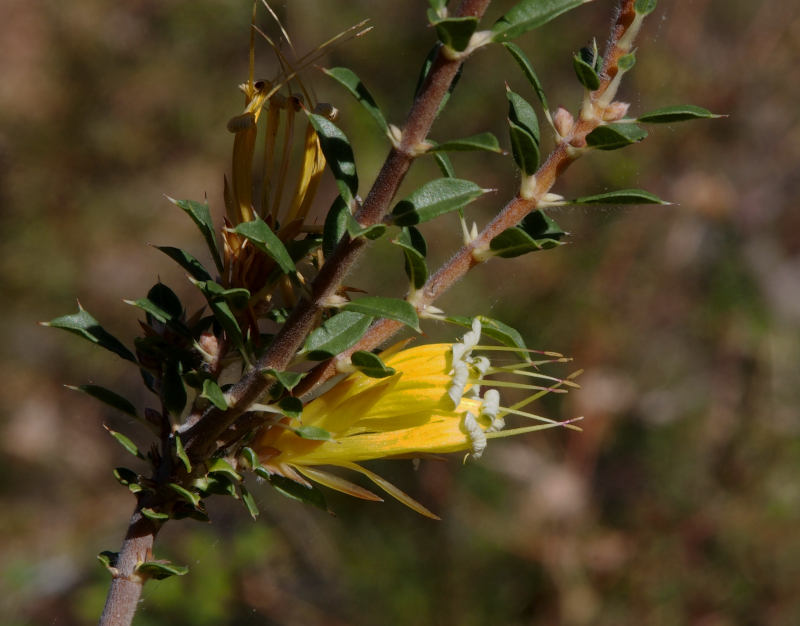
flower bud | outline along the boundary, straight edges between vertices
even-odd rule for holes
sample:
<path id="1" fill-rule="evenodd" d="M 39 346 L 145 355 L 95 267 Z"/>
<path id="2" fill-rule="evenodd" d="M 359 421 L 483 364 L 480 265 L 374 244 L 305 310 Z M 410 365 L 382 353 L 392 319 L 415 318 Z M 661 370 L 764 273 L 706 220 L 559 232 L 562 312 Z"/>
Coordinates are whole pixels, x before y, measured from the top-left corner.
<path id="1" fill-rule="evenodd" d="M 615 101 L 610 104 L 603 113 L 603 120 L 609 122 L 617 121 L 625 117 L 631 104 L 618 101 Z"/>
<path id="2" fill-rule="evenodd" d="M 561 137 L 564 137 L 571 133 L 574 126 L 574 119 L 571 113 L 562 107 L 559 107 L 556 111 L 553 117 L 553 121 L 555 129 Z"/>

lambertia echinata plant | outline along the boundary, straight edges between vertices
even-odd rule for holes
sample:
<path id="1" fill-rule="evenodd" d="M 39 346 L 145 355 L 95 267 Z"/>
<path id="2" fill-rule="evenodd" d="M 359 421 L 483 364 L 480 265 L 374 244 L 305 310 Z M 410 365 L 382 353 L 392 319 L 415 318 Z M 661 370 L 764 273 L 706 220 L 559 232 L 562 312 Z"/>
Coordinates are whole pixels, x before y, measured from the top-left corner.
<path id="1" fill-rule="evenodd" d="M 249 76 L 241 86 L 245 108 L 227 124 L 233 136 L 232 169 L 225 179 L 222 216 L 201 201 L 171 200 L 195 222 L 210 252 L 208 264 L 175 247 L 157 248 L 181 266 L 206 303 L 190 313 L 175 293 L 159 281 L 143 298 L 128 302 L 144 313 L 134 351 L 106 331 L 85 309 L 47 323 L 84 337 L 135 365 L 156 401 L 142 411 L 116 393 L 93 384 L 76 388 L 141 421 L 153 438 L 143 449 L 124 433 L 108 430 L 138 461 L 137 469 L 116 468 L 114 476 L 136 496 L 136 506 L 120 552 L 99 555 L 113 577 L 101 624 L 130 624 L 145 581 L 185 573 L 185 568 L 153 557 L 154 538 L 167 521 L 184 518 L 208 520 L 204 501 L 214 493 L 239 499 L 254 518 L 259 514 L 243 476 L 252 472 L 281 492 L 325 508 L 323 487 L 368 500 L 381 500 L 381 491 L 431 519 L 437 515 L 363 464 L 367 461 L 392 457 L 409 459 L 454 452 L 477 460 L 491 440 L 555 427 L 576 429 L 575 420 L 560 422 L 537 415 L 529 405 L 546 393 L 562 393 L 575 386 L 574 375 L 556 376 L 549 364 L 568 360 L 555 353 L 530 350 L 517 330 L 483 314 L 469 318 L 435 308 L 436 299 L 476 265 L 561 246 L 567 235 L 546 211 L 564 205 L 663 203 L 651 193 L 631 188 L 571 199 L 551 192 L 561 172 L 585 153 L 621 149 L 646 138 L 642 124 L 715 117 L 709 111 L 692 105 L 671 106 L 634 117 L 616 95 L 621 80 L 635 63 L 634 40 L 656 0 L 621 0 L 604 51 L 593 44 L 580 50 L 572 60 L 583 95 L 578 111 L 550 110 L 541 84 L 525 52 L 513 39 L 583 5 L 584 0 L 522 0 L 486 28 L 480 23 L 490 0 L 464 0 L 452 10 L 445 0 L 431 0 L 427 17 L 437 38 L 422 68 L 412 105 L 402 127 L 389 123 L 367 88 L 350 68 L 338 67 L 323 71 L 361 104 L 388 141 L 390 152 L 370 189 L 359 183 L 352 146 L 331 105 L 316 102 L 303 71 L 318 61 L 325 49 L 369 31 L 362 22 L 306 55 L 298 57 L 271 7 L 263 5 L 283 35 L 273 40 L 257 26 L 257 5 L 253 11 Z M 428 135 L 473 52 L 496 45 L 508 51 L 508 82 L 522 85 L 538 103 L 507 87 L 509 144 L 521 184 L 484 227 L 466 221 L 465 208 L 488 190 L 456 176 L 448 152 L 482 150 L 504 155 L 498 139 L 489 132 L 435 143 Z M 391 238 L 409 281 L 394 294 L 369 295 L 343 282 L 376 238 Z M 428 272 L 426 243 L 418 224 L 449 219 L 463 234 L 463 245 L 435 272 Z M 398 201 L 395 195 L 413 161 L 433 157 L 442 174 Z M 278 68 L 270 81 L 255 79 L 255 37 L 263 37 L 273 49 Z M 452 324 L 452 342 L 429 344 L 420 338 L 421 328 L 430 323 Z M 551 152 L 541 159 L 539 118 L 554 139 Z M 334 199 L 317 192 L 324 176 L 332 176 L 338 193 Z M 352 481 L 355 474 L 361 474 L 379 489 L 375 491 Z M 330 206 L 323 221 L 308 217 L 320 213 L 319 205 Z M 412 338 L 392 338 L 405 327 Z"/>

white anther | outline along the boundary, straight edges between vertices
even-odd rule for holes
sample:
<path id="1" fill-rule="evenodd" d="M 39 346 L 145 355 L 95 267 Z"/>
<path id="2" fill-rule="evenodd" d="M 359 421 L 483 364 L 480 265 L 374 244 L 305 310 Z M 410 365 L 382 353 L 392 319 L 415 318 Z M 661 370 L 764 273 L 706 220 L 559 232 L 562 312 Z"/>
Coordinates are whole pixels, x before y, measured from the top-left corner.
<path id="1" fill-rule="evenodd" d="M 485 432 L 496 432 L 503 429 L 505 425 L 505 421 L 502 417 L 498 417 L 500 396 L 498 391 L 494 389 L 489 389 L 485 393 L 481 407 L 481 417 L 486 417 L 492 422 Z"/>
<path id="2" fill-rule="evenodd" d="M 453 368 L 452 382 L 447 392 L 453 403 L 454 407 L 456 407 L 460 404 L 469 376 L 469 366 L 463 361 L 454 361 Z"/>
<path id="3" fill-rule="evenodd" d="M 478 423 L 474 415 L 470 412 L 466 412 L 462 424 L 462 428 L 470 441 L 470 446 L 472 450 L 471 457 L 477 459 L 481 456 L 487 445 L 487 439 L 485 433 Z"/>

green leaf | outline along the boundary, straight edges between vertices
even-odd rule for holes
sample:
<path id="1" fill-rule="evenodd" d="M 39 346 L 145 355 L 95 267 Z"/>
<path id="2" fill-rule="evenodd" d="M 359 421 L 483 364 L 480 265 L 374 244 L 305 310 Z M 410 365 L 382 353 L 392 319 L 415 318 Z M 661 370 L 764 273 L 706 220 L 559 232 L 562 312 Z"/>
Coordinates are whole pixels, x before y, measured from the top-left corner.
<path id="1" fill-rule="evenodd" d="M 635 12 L 640 15 L 644 16 L 650 13 L 655 9 L 657 4 L 657 0 L 636 0 L 634 7 Z"/>
<path id="2" fill-rule="evenodd" d="M 651 193 L 644 190 L 636 189 L 624 189 L 590 196 L 586 196 L 575 199 L 570 202 L 572 204 L 660 204 L 664 205 L 668 203 Z"/>
<path id="3" fill-rule="evenodd" d="M 133 417 L 139 417 L 134 405 L 128 400 L 112 391 L 97 385 L 87 384 L 88 385 L 73 386 L 67 385 L 66 387 L 72 390 L 80 391 L 120 411 Z"/>
<path id="4" fill-rule="evenodd" d="M 179 417 L 182 414 L 187 402 L 187 394 L 182 376 L 182 366 L 180 362 L 172 361 L 164 362 L 162 368 L 161 391 L 160 396 L 165 408 L 175 417 Z"/>
<path id="5" fill-rule="evenodd" d="M 157 521 L 163 521 L 169 519 L 169 515 L 165 513 L 157 511 L 149 507 L 141 508 L 141 513 L 146 517 L 152 520 Z"/>
<path id="6" fill-rule="evenodd" d="M 463 151 L 474 151 L 478 150 L 499 153 L 503 152 L 496 137 L 491 132 L 485 132 L 464 138 L 445 142 L 434 145 L 428 152 Z"/>
<path id="7" fill-rule="evenodd" d="M 326 430 L 315 426 L 307 425 L 308 426 L 303 426 L 293 429 L 293 432 L 300 437 L 305 439 L 323 441 L 328 441 L 332 439 L 331 434 Z"/>
<path id="8" fill-rule="evenodd" d="M 113 574 L 116 574 L 116 565 L 118 561 L 119 553 L 110 551 L 103 551 L 97 555 L 98 561 L 108 570 Z"/>
<path id="9" fill-rule="evenodd" d="M 254 498 L 252 494 L 248 491 L 243 484 L 240 488 L 241 498 L 243 503 L 251 516 L 254 520 L 258 518 L 259 514 L 259 510 Z"/>
<path id="10" fill-rule="evenodd" d="M 420 231 L 412 226 L 402 228 L 399 235 L 392 242 L 402 248 L 405 258 L 405 271 L 409 278 L 414 289 L 418 289 L 422 287 L 427 279 L 428 275 L 428 269 L 425 260 L 427 252 L 427 245 Z"/>
<path id="11" fill-rule="evenodd" d="M 63 329 L 78 335 L 116 354 L 122 358 L 137 363 L 135 356 L 117 339 L 100 326 L 99 322 L 78 303 L 79 309 L 77 313 L 56 318 L 48 322 L 42 323 L 43 326 Z"/>
<path id="12" fill-rule="evenodd" d="M 211 280 L 211 276 L 200 262 L 190 254 L 178 248 L 167 246 L 156 246 L 156 248 L 164 253 L 175 261 L 189 273 L 194 279 L 202 281 Z"/>
<path id="13" fill-rule="evenodd" d="M 247 446 L 241 449 L 241 454 L 251 469 L 255 470 L 256 468 L 260 467 L 260 462 L 257 455 L 253 449 Z"/>
<path id="14" fill-rule="evenodd" d="M 496 319 L 481 315 L 477 316 L 481 324 L 481 333 L 492 338 L 509 347 L 527 350 L 527 347 L 521 334 L 514 328 Z M 461 316 L 446 317 L 446 321 L 468 328 L 472 325 L 473 318 Z M 528 360 L 527 352 L 521 353 L 523 359 Z"/>
<path id="15" fill-rule="evenodd" d="M 383 378 L 395 375 L 396 369 L 386 366 L 379 356 L 371 352 L 365 351 L 356 351 L 351 356 L 351 361 L 354 367 L 363 374 L 372 378 Z"/>
<path id="16" fill-rule="evenodd" d="M 217 269 L 220 274 L 223 272 L 223 265 L 217 245 L 216 240 L 214 227 L 209 208 L 207 203 L 200 203 L 195 201 L 185 200 L 177 200 L 168 196 L 168 200 L 186 212 L 198 227 L 202 234 L 211 253 Z"/>
<path id="17" fill-rule="evenodd" d="M 554 221 L 541 211 L 536 210 L 531 213 L 517 226 L 504 231 L 490 241 L 490 249 L 498 256 L 505 258 L 510 258 L 531 252 L 555 247 L 561 244 L 559 240 L 566 234 Z"/>
<path id="18" fill-rule="evenodd" d="M 573 67 L 580 83 L 589 91 L 593 91 L 599 88 L 600 84 L 600 78 L 592 63 L 589 63 L 585 60 L 583 55 L 579 53 L 573 56 Z"/>
<path id="19" fill-rule="evenodd" d="M 614 124 L 603 125 L 596 128 L 586 136 L 586 141 L 588 146 L 601 150 L 613 150 L 625 147 L 642 140 L 647 136 L 647 131 L 634 124 L 616 123 Z"/>
<path id="20" fill-rule="evenodd" d="M 192 465 L 187 453 L 186 452 L 179 434 L 176 433 L 172 436 L 175 444 L 176 454 L 178 458 L 183 464 L 188 474 L 192 471 Z"/>
<path id="21" fill-rule="evenodd" d="M 134 442 L 122 433 L 115 431 L 108 427 L 104 426 L 108 433 L 117 440 L 117 441 L 126 451 L 140 459 L 144 459 L 144 457 Z"/>
<path id="22" fill-rule="evenodd" d="M 419 325 L 419 319 L 414 306 L 405 300 L 395 298 L 391 298 L 368 296 L 350 302 L 343 307 L 343 311 L 349 311 L 366 315 L 376 318 L 386 318 L 395 320 L 407 325 L 418 332 L 421 332 Z"/>
<path id="23" fill-rule="evenodd" d="M 224 394 L 218 384 L 213 379 L 205 379 L 203 382 L 202 392 L 200 396 L 207 399 L 217 408 L 224 411 L 228 408 L 227 401 Z"/>
<path id="24" fill-rule="evenodd" d="M 303 403 L 299 398 L 289 396 L 280 400 L 278 406 L 282 414 L 288 417 L 299 419 L 302 413 Z"/>
<path id="25" fill-rule="evenodd" d="M 372 317 L 349 311 L 343 311 L 329 318 L 318 328 L 311 332 L 305 343 L 304 350 L 310 360 L 324 360 L 335 356 L 353 346 L 364 334 L 372 321 Z"/>
<path id="26" fill-rule="evenodd" d="M 353 152 L 347 137 L 335 124 L 323 116 L 316 114 L 308 113 L 309 120 L 319 137 L 321 148 L 334 176 L 339 191 L 347 206 L 351 208 L 356 205 L 356 197 L 358 190 L 358 180 Z"/>
<path id="27" fill-rule="evenodd" d="M 188 571 L 188 567 L 184 566 L 179 566 L 168 562 L 154 561 L 147 561 L 137 565 L 135 569 L 136 573 L 145 578 L 150 578 L 156 580 L 161 580 L 173 576 L 180 576 L 185 575 Z"/>
<path id="28" fill-rule="evenodd" d="M 464 51 L 467 47 L 473 34 L 476 30 L 478 25 L 478 18 L 473 16 L 457 17 L 441 17 L 435 9 L 429 9 L 427 13 L 429 21 L 436 29 L 438 38 L 444 45 L 458 52 Z"/>
<path id="29" fill-rule="evenodd" d="M 272 376 L 280 384 L 281 388 L 291 391 L 300 381 L 306 374 L 297 372 L 285 371 L 278 371 L 274 369 L 266 369 L 262 373 Z"/>
<path id="30" fill-rule="evenodd" d="M 208 472 L 210 474 L 219 474 L 229 480 L 236 482 L 241 482 L 242 476 L 236 472 L 232 466 L 224 459 L 220 457 L 214 459 L 209 467 Z"/>
<path id="31" fill-rule="evenodd" d="M 664 107 L 649 112 L 639 117 L 637 121 L 645 123 L 670 123 L 698 119 L 710 119 L 722 117 L 721 115 L 715 114 L 704 108 L 689 104 Z"/>
<path id="32" fill-rule="evenodd" d="M 138 485 L 139 475 L 134 471 L 124 467 L 118 467 L 113 470 L 113 475 L 118 482 L 123 486 Z"/>
<path id="33" fill-rule="evenodd" d="M 439 15 L 446 13 L 446 7 L 448 0 L 428 0 L 431 7 L 435 12 Z"/>
<path id="34" fill-rule="evenodd" d="M 175 483 L 168 483 L 168 486 L 180 496 L 184 500 L 194 507 L 198 507 L 201 502 L 201 497 L 200 495 L 185 488 Z"/>
<path id="35" fill-rule="evenodd" d="M 146 298 L 141 298 L 134 301 L 125 300 L 126 303 L 137 307 L 143 310 L 147 313 L 147 323 L 152 324 L 153 318 L 164 324 L 172 322 L 179 326 L 182 326 L 181 319 L 184 313 L 183 306 L 180 300 L 170 288 L 161 283 L 157 283 L 149 291 Z"/>
<path id="36" fill-rule="evenodd" d="M 478 185 L 471 181 L 454 178 L 441 178 L 429 182 L 425 184 L 395 206 L 392 212 L 392 221 L 399 226 L 408 226 L 431 220 L 445 213 L 460 209 L 476 199 L 485 192 Z"/>
<path id="37" fill-rule="evenodd" d="M 386 119 L 372 96 L 368 90 L 354 72 L 348 68 L 344 67 L 337 67 L 329 69 L 323 69 L 324 73 L 336 80 L 346 88 L 358 101 L 367 112 L 373 118 L 384 133 L 389 133 L 389 128 Z"/>
<path id="38" fill-rule="evenodd" d="M 534 174 L 538 168 L 540 155 L 539 146 L 540 135 L 537 116 L 532 106 L 523 98 L 507 88 L 507 98 L 509 102 L 509 129 L 513 156 L 516 163 L 525 175 Z"/>
<path id="39" fill-rule="evenodd" d="M 379 238 L 386 232 L 387 226 L 382 223 L 375 224 L 367 226 L 361 226 L 353 216 L 348 213 L 347 218 L 347 231 L 351 238 L 363 237 L 369 240 L 374 240 Z"/>
<path id="40" fill-rule="evenodd" d="M 308 487 L 282 476 L 269 474 L 264 468 L 259 468 L 256 473 L 269 480 L 272 486 L 283 495 L 298 501 L 310 504 L 325 511 L 328 510 L 324 497 L 321 491 L 314 486 Z"/>
<path id="41" fill-rule="evenodd" d="M 545 110 L 549 110 L 546 97 L 540 81 L 532 65 L 523 51 L 518 45 L 512 42 L 506 42 L 502 44 L 510 53 L 520 67 L 533 88 Z"/>
<path id="42" fill-rule="evenodd" d="M 264 220 L 257 218 L 255 220 L 241 223 L 235 227 L 234 232 L 243 236 L 256 245 L 256 247 L 273 259 L 280 267 L 284 274 L 288 274 L 295 271 L 295 266 L 287 250 L 283 243 Z"/>
<path id="43" fill-rule="evenodd" d="M 504 42 L 515 38 L 546 23 L 565 12 L 578 6 L 590 0 L 522 0 L 513 7 L 494 24 L 491 29 L 493 42 Z"/>
<path id="44" fill-rule="evenodd" d="M 446 153 L 442 152 L 434 152 L 434 157 L 435 161 L 441 172 L 444 177 L 452 178 L 455 177 L 455 172 L 452 163 Z"/>
<path id="45" fill-rule="evenodd" d="M 322 246 L 325 259 L 330 258 L 343 237 L 347 233 L 349 220 L 353 218 L 350 211 L 341 196 L 337 196 L 326 217 L 323 229 L 323 241 Z"/>

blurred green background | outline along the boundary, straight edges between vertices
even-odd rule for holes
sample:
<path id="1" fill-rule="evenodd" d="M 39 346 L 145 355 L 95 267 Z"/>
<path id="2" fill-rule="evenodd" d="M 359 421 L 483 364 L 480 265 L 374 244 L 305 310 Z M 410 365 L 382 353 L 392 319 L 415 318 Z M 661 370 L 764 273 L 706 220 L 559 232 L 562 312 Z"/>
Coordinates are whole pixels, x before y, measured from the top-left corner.
<path id="1" fill-rule="evenodd" d="M 675 203 L 664 207 L 565 209 L 553 215 L 573 234 L 569 247 L 481 266 L 439 303 L 450 312 L 489 314 L 519 327 L 532 346 L 572 355 L 583 389 L 539 408 L 552 417 L 586 416 L 582 434 L 552 431 L 492 444 L 480 462 L 379 463 L 374 467 L 444 517 L 436 524 L 392 501 L 376 505 L 330 495 L 335 518 L 255 486 L 263 514 L 255 523 L 235 503 L 212 502 L 212 524 L 171 523 L 159 537 L 157 555 L 191 566 L 187 577 L 148 584 L 136 624 L 427 625 L 800 624 L 800 427 L 798 378 L 800 291 L 799 65 L 800 19 L 795 4 L 710 0 L 662 0 L 641 34 L 636 65 L 621 91 L 635 115 L 666 104 L 695 103 L 730 116 L 722 120 L 652 127 L 649 140 L 621 152 L 590 155 L 574 164 L 554 190 L 569 197 L 624 187 L 643 187 Z M 235 86 L 246 78 L 250 3 L 218 0 L 59 3 L 5 0 L 0 35 L 0 273 L 3 297 L 0 355 L 0 620 L 7 626 L 92 623 L 100 612 L 108 578 L 94 554 L 118 548 L 134 501 L 113 479 L 110 468 L 131 462 L 100 426 L 108 422 L 144 442 L 143 433 L 97 403 L 61 386 L 91 382 L 114 388 L 146 406 L 137 374 L 120 360 L 73 337 L 35 324 L 75 310 L 76 296 L 107 328 L 130 343 L 138 314 L 121 299 L 141 297 L 158 277 L 181 293 L 191 293 L 178 266 L 145 244 L 176 245 L 206 258 L 192 223 L 162 195 L 201 200 L 206 193 L 218 220 L 231 141 L 224 124 L 243 104 Z M 319 64 L 350 66 L 366 82 L 392 122 L 402 123 L 421 61 L 435 37 L 424 18 L 425 3 L 293 0 L 275 5 L 301 53 L 368 16 L 375 30 L 330 52 Z M 471 61 L 433 137 L 440 140 L 491 130 L 506 144 L 504 80 L 531 100 L 534 96 L 509 57 L 491 48 Z M 595 37 L 603 42 L 614 3 L 599 0 L 520 40 L 539 73 L 552 105 L 577 110 L 581 93 L 571 67 L 571 54 Z M 386 143 L 343 91 L 313 68 L 303 75 L 320 97 L 342 109 L 339 121 L 355 146 L 363 193 L 386 152 Z M 498 190 L 467 211 L 481 225 L 513 192 L 517 179 L 510 156 L 455 155 L 456 173 Z M 351 281 L 376 293 L 402 295 L 397 251 L 379 243 L 375 260 Z M 427 229 L 435 260 L 447 258 L 459 234 L 454 219 Z M 404 191 L 436 174 L 431 162 L 415 164 Z M 276 71 L 269 50 L 259 45 L 258 74 L 268 77 Z M 377 268 L 398 276 L 395 292 L 366 271 Z M 455 336 L 454 330 L 427 325 L 430 337 Z M 329 180 L 320 196 L 323 209 L 334 192 Z M 497 1 L 490 20 L 512 3 Z M 264 10 L 258 22 L 271 29 Z"/>

